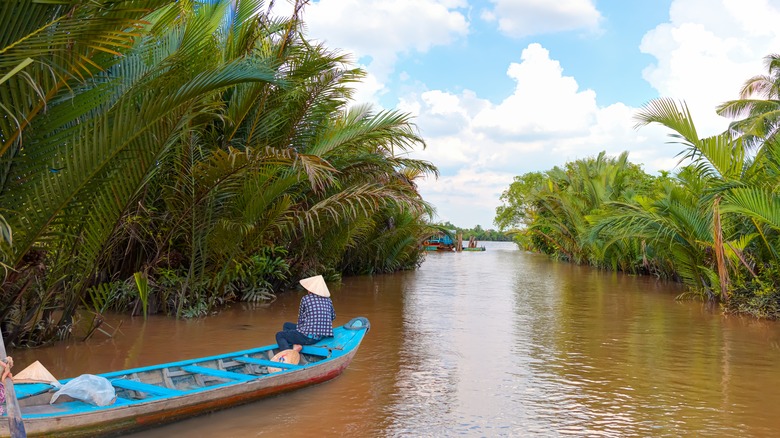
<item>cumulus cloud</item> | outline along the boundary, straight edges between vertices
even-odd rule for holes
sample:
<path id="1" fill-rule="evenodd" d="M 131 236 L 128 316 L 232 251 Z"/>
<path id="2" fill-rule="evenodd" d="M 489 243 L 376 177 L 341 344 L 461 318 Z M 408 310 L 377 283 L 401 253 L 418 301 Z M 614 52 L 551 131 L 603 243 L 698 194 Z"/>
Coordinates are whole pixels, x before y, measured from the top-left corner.
<path id="1" fill-rule="evenodd" d="M 562 137 L 586 133 L 593 121 L 592 116 L 596 107 L 595 94 L 592 90 L 579 91 L 575 78 L 563 76 L 559 62 L 549 58 L 549 52 L 538 44 L 531 44 L 522 52 L 521 63 L 512 63 L 506 74 L 516 82 L 515 92 L 496 107 L 486 109 L 476 116 L 474 122 L 477 129 L 491 132 L 494 136 L 518 140 L 553 136 Z"/>
<path id="2" fill-rule="evenodd" d="M 304 17 L 310 35 L 324 39 L 329 48 L 337 48 L 354 54 L 358 60 L 369 55 L 371 59 L 367 66 L 379 82 L 383 82 L 392 71 L 399 55 L 412 51 L 424 53 L 435 46 L 450 44 L 467 34 L 469 28 L 465 15 L 456 9 L 467 7 L 467 0 L 321 0 L 308 5 Z"/>
<path id="3" fill-rule="evenodd" d="M 642 76 L 663 96 L 686 101 L 691 111 L 701 135 L 711 135 L 725 130 L 729 121 L 715 114 L 715 107 L 722 102 L 736 98 L 743 83 L 752 76 L 765 73 L 762 61 L 765 56 L 776 51 L 780 41 L 780 29 L 776 24 L 780 18 L 780 4 L 766 0 L 674 0 L 670 9 L 670 22 L 661 24 L 646 34 L 640 46 L 641 51 L 656 57 L 656 62 L 646 68 Z"/>
<path id="4" fill-rule="evenodd" d="M 500 31 L 506 35 L 514 37 L 522 37 L 532 35 L 578 30 L 596 31 L 602 18 L 600 13 L 591 0 L 490 0 L 495 6 L 491 9 L 482 10 L 481 18 L 487 21 L 496 21 Z"/>
<path id="5" fill-rule="evenodd" d="M 427 150 L 415 152 L 416 157 L 434 162 L 442 170 L 442 176 L 438 181 L 428 180 L 420 184 L 421 194 L 437 206 L 440 218 L 464 226 L 490 226 L 502 192 L 507 189 L 514 176 L 533 171 L 543 171 L 572 160 L 594 156 L 603 150 L 613 157 L 628 149 L 633 162 L 642 163 L 648 172 L 671 168 L 678 146 L 664 146 L 666 132 L 659 127 L 651 126 L 636 130 L 634 116 L 636 109 L 620 103 L 604 107 L 597 106 L 594 90 L 580 90 L 575 79 L 565 75 L 558 61 L 551 59 L 548 51 L 538 44 L 531 44 L 520 54 L 520 61 L 509 66 L 506 74 L 516 82 L 515 92 L 496 105 L 467 90 L 459 94 L 433 90 L 404 97 L 398 108 L 413 113 L 428 145 Z"/>
<path id="6" fill-rule="evenodd" d="M 478 172 L 469 168 L 463 168 L 453 175 L 443 175 L 437 181 L 430 178 L 418 181 L 419 188 L 425 199 L 437 207 L 437 220 L 444 221 L 449 221 L 460 227 L 473 227 L 478 224 L 485 228 L 492 228 L 491 224 L 500 195 L 505 191 L 512 182 L 514 177 L 513 173 L 485 171 Z M 485 223 L 485 217 L 492 219 Z"/>
<path id="7" fill-rule="evenodd" d="M 511 64 L 506 74 L 516 82 L 515 92 L 496 105 L 481 99 L 473 92 L 468 90 L 458 95 L 433 90 L 403 99 L 399 107 L 416 115 L 416 120 L 430 147 L 424 154 L 429 158 L 438 157 L 447 167 L 463 164 L 505 171 L 513 170 L 517 174 L 535 170 L 544 170 L 562 162 L 563 158 L 574 159 L 595 155 L 603 149 L 614 155 L 631 148 L 657 147 L 658 134 L 641 134 L 633 128 L 636 109 L 619 103 L 603 108 L 597 105 L 594 90 L 580 90 L 575 79 L 564 75 L 559 62 L 550 58 L 548 51 L 535 42 L 524 49 L 520 57 L 521 62 Z"/>

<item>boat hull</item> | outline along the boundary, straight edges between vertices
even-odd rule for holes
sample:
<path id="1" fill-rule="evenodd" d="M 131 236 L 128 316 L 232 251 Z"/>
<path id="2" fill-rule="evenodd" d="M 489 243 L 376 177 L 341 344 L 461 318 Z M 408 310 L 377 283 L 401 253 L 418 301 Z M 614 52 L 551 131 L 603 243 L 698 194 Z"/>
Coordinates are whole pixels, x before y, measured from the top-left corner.
<path id="1" fill-rule="evenodd" d="M 114 435 L 124 432 L 141 430 L 195 416 L 251 402 L 269 396 L 328 381 L 342 374 L 352 360 L 367 328 L 359 332 L 345 345 L 314 344 L 314 350 L 329 351 L 329 356 L 319 361 L 296 368 L 259 376 L 249 376 L 249 380 L 225 383 L 173 396 L 157 397 L 104 407 L 88 406 L 81 402 L 75 402 L 81 405 L 76 412 L 25 415 L 25 407 L 22 399 L 22 416 L 28 436 L 87 437 Z M 226 359 L 235 355 L 262 352 L 264 349 L 257 349 L 188 361 L 129 371 L 103 374 L 108 379 L 135 371 L 156 370 L 162 367 L 179 368 L 211 360 Z M 4 416 L 0 421 L 0 436 L 10 436 L 8 424 Z M 19 384 L 20 392 L 24 393 L 24 384 Z M 274 345 L 264 348 L 269 351 Z"/>
<path id="2" fill-rule="evenodd" d="M 99 412 L 78 414 L 48 419 L 24 419 L 27 436 L 90 437 L 140 430 L 247 403 L 272 395 L 327 381 L 340 375 L 354 356 L 354 352 L 349 355 L 341 358 L 325 367 L 320 367 L 238 384 L 228 387 L 207 390 L 195 395 L 187 395 L 161 400 L 145 402 L 136 406 L 119 407 L 108 412 Z M 4 429 L 4 435 L 9 435 L 8 431 Z"/>

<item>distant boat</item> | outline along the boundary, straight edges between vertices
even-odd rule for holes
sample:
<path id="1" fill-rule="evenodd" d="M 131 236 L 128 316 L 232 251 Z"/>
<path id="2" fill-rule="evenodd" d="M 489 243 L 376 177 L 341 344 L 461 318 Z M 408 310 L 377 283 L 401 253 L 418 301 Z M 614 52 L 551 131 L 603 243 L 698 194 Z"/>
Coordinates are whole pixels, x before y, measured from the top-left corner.
<path id="1" fill-rule="evenodd" d="M 427 251 L 442 251 L 446 252 L 461 251 L 484 251 L 486 250 L 484 246 L 477 246 L 477 242 L 475 238 L 471 237 L 468 242 L 467 246 L 463 246 L 462 235 L 458 232 L 457 242 L 448 234 L 441 232 L 432 236 L 423 242 L 423 248 Z M 457 231 L 453 230 L 449 233 L 453 234 Z"/>
<path id="2" fill-rule="evenodd" d="M 311 346 L 304 346 L 300 355 L 300 361 L 297 365 L 270 361 L 274 354 L 275 345 L 196 359 L 108 373 L 98 375 L 109 380 L 116 391 L 116 400 L 113 404 L 101 407 L 61 395 L 54 404 L 49 404 L 56 387 L 45 383 L 14 383 L 27 435 L 94 437 L 152 427 L 184 418 L 249 402 L 267 396 L 330 380 L 343 372 L 353 358 L 370 325 L 366 318 L 357 317 L 340 327 L 334 328 L 334 337 L 326 338 Z M 0 419 L 0 435 L 10 435 L 7 417 Z"/>
<path id="3" fill-rule="evenodd" d="M 447 234 L 441 232 L 437 234 L 430 237 L 423 242 L 423 246 L 426 251 L 448 251 L 446 252 L 454 251 L 456 247 L 455 242 L 451 236 Z"/>
<path id="4" fill-rule="evenodd" d="M 454 251 L 455 247 L 451 239 L 446 236 L 442 239 L 436 238 L 432 238 L 427 240 L 423 243 L 425 251 L 445 251 L 449 252 Z"/>
<path id="5" fill-rule="evenodd" d="M 477 242 L 476 238 L 470 236 L 467 246 L 462 246 L 461 244 L 461 250 L 464 251 L 484 251 L 487 249 L 483 246 L 477 246 Z M 459 237 L 459 241 L 461 240 Z"/>

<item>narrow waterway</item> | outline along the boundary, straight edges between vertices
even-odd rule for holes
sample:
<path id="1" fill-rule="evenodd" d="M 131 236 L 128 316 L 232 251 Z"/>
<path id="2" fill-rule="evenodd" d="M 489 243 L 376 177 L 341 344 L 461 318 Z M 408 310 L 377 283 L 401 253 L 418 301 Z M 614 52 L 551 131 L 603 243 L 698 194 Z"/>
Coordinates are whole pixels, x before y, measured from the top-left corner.
<path id="1" fill-rule="evenodd" d="M 324 435 L 329 436 L 621 436 L 773 436 L 780 427 L 780 323 L 721 315 L 718 309 L 698 302 L 674 300 L 680 287 L 650 278 L 608 273 L 551 261 L 542 256 L 520 252 L 510 243 L 487 243 L 487 252 L 430 253 L 419 270 L 383 276 L 349 278 L 331 288 L 339 325 L 358 315 L 369 318 L 372 327 L 350 367 L 339 378 L 323 384 L 132 435 L 139 437 L 201 436 L 219 437 Z M 99 333 L 89 341 L 13 353 L 19 370 L 37 358 L 59 379 L 251 348 L 274 342 L 274 334 L 284 321 L 296 319 L 300 294 L 289 293 L 268 306 L 237 305 L 213 317 L 181 322 L 164 317 L 140 318 L 113 315 L 108 322 L 121 327 L 113 340 Z"/>

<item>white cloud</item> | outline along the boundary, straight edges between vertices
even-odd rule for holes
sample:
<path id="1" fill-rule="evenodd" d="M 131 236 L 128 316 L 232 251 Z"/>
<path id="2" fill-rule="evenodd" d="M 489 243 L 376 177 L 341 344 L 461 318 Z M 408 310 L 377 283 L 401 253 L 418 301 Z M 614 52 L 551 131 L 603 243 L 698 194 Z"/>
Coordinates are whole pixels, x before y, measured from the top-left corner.
<path id="1" fill-rule="evenodd" d="M 491 10 L 483 10 L 481 16 L 486 21 L 497 21 L 500 32 L 509 36 L 516 37 L 576 30 L 596 31 L 602 18 L 599 12 L 591 0 L 490 0 L 496 6 Z"/>
<path id="2" fill-rule="evenodd" d="M 437 180 L 427 179 L 418 181 L 419 188 L 425 199 L 437 207 L 437 221 L 449 221 L 460 227 L 473 227 L 480 224 L 485 229 L 493 228 L 492 219 L 499 204 L 499 198 L 512 182 L 515 175 L 511 173 L 492 172 L 488 171 L 477 172 L 472 169 L 464 168 L 454 175 L 444 175 Z"/>
<path id="3" fill-rule="evenodd" d="M 716 134 L 726 129 L 729 121 L 714 114 L 716 106 L 725 101 L 738 98 L 739 91 L 743 83 L 752 76 L 765 73 L 762 63 L 765 56 L 776 51 L 780 41 L 780 29 L 776 24 L 780 19 L 780 4 L 764 0 L 673 0 L 670 11 L 670 22 L 662 24 L 646 34 L 640 46 L 642 52 L 653 55 L 658 61 L 645 70 L 643 76 L 662 96 L 687 101 L 701 136 Z"/>
<path id="4" fill-rule="evenodd" d="M 424 53 L 434 46 L 450 44 L 468 33 L 468 23 L 465 16 L 455 9 L 468 6 L 465 0 L 321 0 L 307 6 L 303 16 L 310 35 L 319 39 L 323 39 L 328 47 L 353 53 L 357 58 L 370 57 L 368 67 L 380 83 L 384 82 L 389 74 L 394 70 L 395 63 L 399 55 L 413 51 Z"/>
<path id="5" fill-rule="evenodd" d="M 417 115 L 416 120 L 428 144 L 427 150 L 415 152 L 415 157 L 434 162 L 442 172 L 440 180 L 427 180 L 419 185 L 423 197 L 437 205 L 440 220 L 449 220 L 458 225 L 491 227 L 500 194 L 507 189 L 514 176 L 533 171 L 543 171 L 573 160 L 594 156 L 603 150 L 613 157 L 628 149 L 632 161 L 643 164 L 646 171 L 653 172 L 660 169 L 670 169 L 679 148 L 664 145 L 666 131 L 655 126 L 634 130 L 636 109 L 619 103 L 602 108 L 597 106 L 593 90 L 580 90 L 574 78 L 565 76 L 559 63 L 549 57 L 549 52 L 538 44 L 531 44 L 522 53 L 521 62 L 511 64 L 506 74 L 517 83 L 513 94 L 498 104 L 493 104 L 468 90 L 458 95 L 434 90 L 406 97 L 398 107 Z"/>
<path id="6" fill-rule="evenodd" d="M 361 82 L 353 84 L 353 88 L 355 91 L 353 96 L 354 102 L 365 103 L 370 103 L 376 106 L 379 106 L 377 99 L 387 91 L 386 87 L 382 81 L 374 74 L 370 70 L 365 68 L 365 66 L 360 66 L 368 73 Z"/>
<path id="7" fill-rule="evenodd" d="M 573 77 L 564 77 L 559 62 L 550 59 L 548 51 L 538 44 L 531 44 L 521 54 L 522 63 L 511 63 L 507 73 L 517 84 L 514 94 L 505 99 L 499 106 L 487 109 L 476 116 L 474 121 L 476 129 L 490 131 L 495 135 L 510 139 L 537 138 L 541 136 L 566 136 L 585 133 L 593 122 L 592 116 L 596 108 L 595 93 L 589 89 L 579 93 L 577 84 Z"/>

